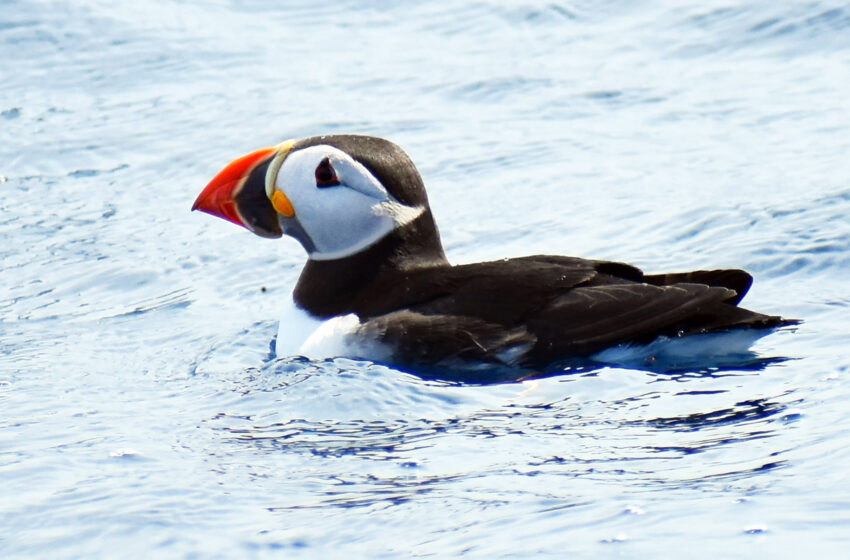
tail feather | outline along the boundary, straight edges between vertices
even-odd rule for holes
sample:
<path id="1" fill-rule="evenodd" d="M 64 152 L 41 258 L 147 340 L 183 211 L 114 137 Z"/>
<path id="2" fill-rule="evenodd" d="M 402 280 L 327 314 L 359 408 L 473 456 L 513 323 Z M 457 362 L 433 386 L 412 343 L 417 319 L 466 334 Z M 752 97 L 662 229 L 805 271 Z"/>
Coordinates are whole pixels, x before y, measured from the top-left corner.
<path id="1" fill-rule="evenodd" d="M 643 281 L 647 283 L 659 286 L 664 286 L 681 283 L 693 283 L 726 288 L 736 291 L 736 295 L 724 301 L 735 306 L 741 301 L 751 287 L 754 278 L 748 273 L 739 269 L 720 269 L 718 270 L 703 270 L 679 273 L 670 273 L 644 276 Z"/>

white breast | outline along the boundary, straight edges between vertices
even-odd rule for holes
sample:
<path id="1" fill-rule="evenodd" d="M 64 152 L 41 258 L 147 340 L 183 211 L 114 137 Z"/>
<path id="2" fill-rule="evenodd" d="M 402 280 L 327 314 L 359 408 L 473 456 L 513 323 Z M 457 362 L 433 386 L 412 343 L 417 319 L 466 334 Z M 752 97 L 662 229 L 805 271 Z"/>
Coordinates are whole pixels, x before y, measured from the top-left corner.
<path id="1" fill-rule="evenodd" d="M 280 320 L 275 347 L 275 352 L 278 357 L 301 356 L 316 360 L 320 360 L 338 357 L 360 358 L 374 360 L 385 359 L 388 353 L 377 341 L 364 340 L 357 331 L 360 324 L 359 318 L 354 314 L 342 315 L 325 320 L 314 317 L 296 305 L 291 296 L 287 301 Z"/>

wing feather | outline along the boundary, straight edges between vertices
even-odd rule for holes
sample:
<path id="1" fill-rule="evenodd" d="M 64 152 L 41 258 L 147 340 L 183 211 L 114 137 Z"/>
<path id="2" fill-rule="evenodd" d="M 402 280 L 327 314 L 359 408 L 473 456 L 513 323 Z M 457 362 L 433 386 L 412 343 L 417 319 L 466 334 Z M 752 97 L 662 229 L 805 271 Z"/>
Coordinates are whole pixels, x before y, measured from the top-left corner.
<path id="1" fill-rule="evenodd" d="M 662 335 L 672 336 L 745 327 L 770 327 L 794 323 L 780 317 L 758 314 L 736 306 L 751 284 L 751 276 L 741 270 L 721 270 L 652 275 L 644 275 L 640 269 L 622 263 L 542 255 L 474 264 L 413 270 L 375 282 L 356 311 L 362 320 L 362 333 L 381 340 L 396 349 L 396 361 L 439 365 L 457 359 L 541 368 L 563 357 L 586 356 L 620 343 L 646 343 Z"/>
<path id="2" fill-rule="evenodd" d="M 508 328 L 473 317 L 440 315 L 425 315 L 408 310 L 403 310 L 382 315 L 364 322 L 358 329 L 357 335 L 367 340 L 376 340 L 393 349 L 393 362 L 401 366 L 418 365 L 454 365 L 458 360 L 484 362 L 516 367 L 518 361 L 536 342 L 535 336 L 522 327 Z"/>

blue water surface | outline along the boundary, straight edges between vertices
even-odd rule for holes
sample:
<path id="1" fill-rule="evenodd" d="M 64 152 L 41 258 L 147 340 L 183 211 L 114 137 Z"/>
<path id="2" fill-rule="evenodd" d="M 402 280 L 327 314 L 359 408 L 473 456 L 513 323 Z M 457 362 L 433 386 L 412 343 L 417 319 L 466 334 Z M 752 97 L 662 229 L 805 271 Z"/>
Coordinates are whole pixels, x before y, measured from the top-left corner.
<path id="1" fill-rule="evenodd" d="M 843 557 L 850 545 L 850 289 L 850 2 L 504 1 L 361 2 L 4 0 L 0 10 L 0 557 L 518 557 Z M 789 358 L 763 367 L 666 373 L 613 367 L 582 368 L 546 378 L 485 384 L 426 379 L 377 364 L 342 359 L 320 362 L 269 355 L 278 315 L 305 258 L 295 240 L 267 240 L 189 209 L 200 188 L 232 158 L 288 138 L 338 131 L 386 136 L 406 148 L 422 172 L 449 257 L 455 264 L 541 252 L 630 261 L 649 272 L 728 267 L 744 267 L 756 276 L 747 307 L 806 320 L 799 328 L 770 335 L 755 345 L 760 356 Z"/>

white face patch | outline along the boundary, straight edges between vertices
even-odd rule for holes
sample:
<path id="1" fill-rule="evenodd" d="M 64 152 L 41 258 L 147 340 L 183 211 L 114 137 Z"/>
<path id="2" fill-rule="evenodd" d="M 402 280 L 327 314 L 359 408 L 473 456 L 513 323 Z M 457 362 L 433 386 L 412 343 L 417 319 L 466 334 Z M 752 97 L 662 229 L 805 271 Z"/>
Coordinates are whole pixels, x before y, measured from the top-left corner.
<path id="1" fill-rule="evenodd" d="M 291 152 L 282 163 L 274 180 L 274 189 L 281 191 L 290 201 L 295 213 L 293 218 L 281 218 L 281 223 L 286 233 L 287 220 L 296 220 L 312 242 L 313 247 L 306 247 L 311 259 L 326 260 L 345 257 L 365 249 L 385 236 L 398 226 L 410 222 L 425 209 L 404 206 L 392 197 L 375 177 L 361 164 L 342 151 L 329 145 L 318 145 Z M 327 158 L 340 184 L 333 186 L 317 186 L 316 169 Z"/>

